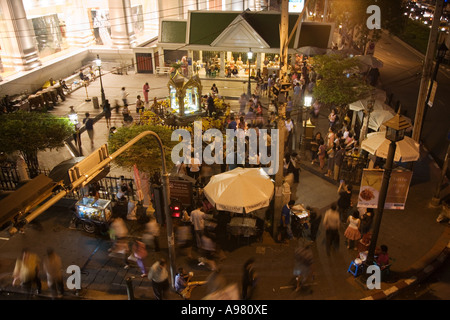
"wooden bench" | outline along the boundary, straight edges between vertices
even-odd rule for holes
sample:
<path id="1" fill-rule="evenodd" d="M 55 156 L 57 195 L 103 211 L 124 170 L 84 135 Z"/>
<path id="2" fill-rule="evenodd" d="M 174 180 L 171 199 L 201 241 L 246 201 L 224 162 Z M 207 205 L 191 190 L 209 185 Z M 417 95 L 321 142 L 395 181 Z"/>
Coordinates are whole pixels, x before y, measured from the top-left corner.
<path id="1" fill-rule="evenodd" d="M 163 74 L 168 75 L 170 74 L 170 69 L 172 68 L 168 67 L 156 67 L 156 74 L 159 75 Z"/>

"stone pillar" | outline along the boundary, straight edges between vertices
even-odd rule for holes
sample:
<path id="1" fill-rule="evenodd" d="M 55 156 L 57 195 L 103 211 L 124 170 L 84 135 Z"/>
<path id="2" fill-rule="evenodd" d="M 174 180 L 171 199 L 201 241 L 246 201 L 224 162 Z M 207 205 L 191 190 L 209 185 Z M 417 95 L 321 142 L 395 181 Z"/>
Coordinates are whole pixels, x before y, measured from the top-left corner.
<path id="1" fill-rule="evenodd" d="M 66 35 L 68 43 L 72 47 L 87 47 L 95 44 L 95 40 L 94 35 L 91 29 L 89 18 L 87 14 L 87 9 L 84 5 L 85 1 L 81 0 L 72 0 L 73 6 L 65 6 L 64 13 L 66 21 Z"/>
<path id="2" fill-rule="evenodd" d="M 221 77 L 225 77 L 225 52 L 221 51 L 220 54 L 220 69 L 219 76 Z"/>
<path id="3" fill-rule="evenodd" d="M 2 61 L 6 68 L 10 67 L 19 70 L 30 70 L 42 64 L 39 58 L 35 40 L 35 36 L 32 24 L 28 22 L 22 0 L 1 0 L 0 4 L 3 15 L 3 33 L 8 35 L 8 37 L 0 37 L 3 52 Z"/>
<path id="4" fill-rule="evenodd" d="M 111 24 L 111 29 L 112 47 L 120 49 L 127 49 L 135 47 L 137 42 L 135 34 L 133 29 L 131 13 L 131 7 L 130 0 L 108 0 L 109 8 L 109 13 Z"/>
<path id="5" fill-rule="evenodd" d="M 164 49 L 160 47 L 158 47 L 158 52 L 159 66 L 161 67 L 165 67 L 164 56 Z"/>

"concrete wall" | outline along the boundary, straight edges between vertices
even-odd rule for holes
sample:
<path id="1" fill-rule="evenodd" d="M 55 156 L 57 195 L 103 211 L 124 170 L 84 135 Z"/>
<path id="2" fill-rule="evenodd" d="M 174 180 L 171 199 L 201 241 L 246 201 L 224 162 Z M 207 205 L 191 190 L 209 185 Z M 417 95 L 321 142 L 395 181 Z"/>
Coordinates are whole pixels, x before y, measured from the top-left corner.
<path id="1" fill-rule="evenodd" d="M 77 74 L 82 66 L 93 64 L 93 60 L 99 55 L 104 64 L 105 72 L 113 66 L 119 66 L 122 62 L 131 66 L 134 62 L 134 55 L 132 50 L 102 49 L 88 49 L 84 48 L 51 61 L 47 63 L 43 63 L 41 66 L 29 71 L 21 72 L 0 82 L 0 98 L 6 95 L 13 96 L 22 93 L 26 91 L 30 94 L 40 90 L 43 85 L 51 77 L 56 81 L 62 78 L 65 78 L 73 74 Z"/>

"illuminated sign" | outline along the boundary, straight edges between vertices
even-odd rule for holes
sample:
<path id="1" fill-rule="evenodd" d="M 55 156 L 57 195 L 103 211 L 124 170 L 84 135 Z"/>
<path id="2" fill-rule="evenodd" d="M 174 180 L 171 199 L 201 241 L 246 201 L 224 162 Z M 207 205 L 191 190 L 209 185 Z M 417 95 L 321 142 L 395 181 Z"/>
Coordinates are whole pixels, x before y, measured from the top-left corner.
<path id="1" fill-rule="evenodd" d="M 288 11 L 291 12 L 301 13 L 304 7 L 305 0 L 289 0 L 289 4 Z"/>

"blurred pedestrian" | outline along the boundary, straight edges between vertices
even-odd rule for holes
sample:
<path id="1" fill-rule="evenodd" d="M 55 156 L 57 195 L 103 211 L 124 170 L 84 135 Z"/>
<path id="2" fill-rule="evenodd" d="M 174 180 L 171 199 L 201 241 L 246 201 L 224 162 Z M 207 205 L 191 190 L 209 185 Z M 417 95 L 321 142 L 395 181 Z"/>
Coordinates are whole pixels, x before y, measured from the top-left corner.
<path id="1" fill-rule="evenodd" d="M 88 112 L 85 113 L 85 117 L 83 120 L 83 124 L 84 124 L 90 140 L 91 142 L 91 146 L 93 149 L 94 145 L 94 130 L 93 125 L 94 127 L 94 122 L 92 118 L 90 118 L 90 113 Z"/>
<path id="2" fill-rule="evenodd" d="M 120 97 L 124 106 L 128 106 L 128 103 L 127 98 L 129 94 L 127 93 L 129 92 L 127 92 L 125 87 L 122 87 L 120 93 Z"/>
<path id="3" fill-rule="evenodd" d="M 107 128 L 110 128 L 111 126 L 111 106 L 109 102 L 109 100 L 105 100 L 105 102 L 103 106 L 103 110 L 105 118 L 107 124 Z"/>
<path id="4" fill-rule="evenodd" d="M 320 226 L 321 218 L 321 216 L 318 216 L 317 209 L 307 206 L 305 210 L 309 211 L 310 216 L 310 221 L 311 231 L 310 236 L 312 241 L 316 241 L 318 230 Z"/>
<path id="5" fill-rule="evenodd" d="M 185 299 L 189 299 L 191 295 L 193 289 L 198 286 L 206 283 L 206 281 L 190 281 L 194 275 L 192 271 L 188 273 L 183 269 L 185 268 L 180 267 L 175 277 L 175 290 Z"/>
<path id="6" fill-rule="evenodd" d="M 169 288 L 169 276 L 166 264 L 166 260 L 163 258 L 161 258 L 152 265 L 150 269 L 148 274 L 148 278 L 152 283 L 153 291 L 157 300 L 162 300 L 166 298 L 166 293 Z"/>
<path id="7" fill-rule="evenodd" d="M 190 221 L 190 218 L 187 212 L 187 210 L 183 210 L 183 215 L 181 219 L 180 223 L 176 228 L 176 238 L 179 250 L 190 259 L 193 259 L 192 255 L 193 237 L 193 227 Z"/>
<path id="8" fill-rule="evenodd" d="M 62 271 L 62 264 L 60 256 L 56 254 L 53 248 L 47 248 L 47 255 L 44 259 L 43 264 L 44 271 L 46 272 L 47 278 L 47 283 L 49 288 L 51 289 L 53 298 L 57 297 L 60 298 L 64 295 L 64 287 Z"/>
<path id="9" fill-rule="evenodd" d="M 24 289 L 31 293 L 33 282 L 36 286 L 36 290 L 37 294 L 41 294 L 42 286 L 40 276 L 40 260 L 38 256 L 27 248 L 22 249 L 22 257 L 17 259 L 13 273 L 13 285 L 17 285 L 20 284 Z"/>
<path id="10" fill-rule="evenodd" d="M 313 260 L 313 253 L 310 245 L 305 245 L 307 246 L 302 246 L 296 249 L 294 253 L 294 269 L 293 274 L 296 278 L 296 287 L 295 291 L 299 291 L 305 284 L 313 274 L 312 270 Z"/>
<path id="11" fill-rule="evenodd" d="M 204 233 L 201 238 L 201 257 L 198 258 L 199 264 L 197 265 L 202 265 L 206 266 L 209 270 L 213 270 L 217 269 L 216 258 L 216 245 L 214 241 L 210 235 Z"/>
<path id="12" fill-rule="evenodd" d="M 146 234 L 147 244 L 153 247 L 153 248 L 155 252 L 159 252 L 160 250 L 159 240 L 160 232 L 160 227 L 154 215 L 151 215 L 149 221 L 146 225 Z"/>
<path id="13" fill-rule="evenodd" d="M 344 180 L 341 180 L 340 183 L 337 193 L 339 194 L 339 198 L 337 203 L 338 207 L 339 214 L 341 222 L 346 222 L 347 218 L 346 214 L 351 205 L 352 187 L 352 185 L 347 185 Z"/>
<path id="14" fill-rule="evenodd" d="M 249 300 L 252 298 L 256 285 L 257 281 L 257 277 L 256 272 L 254 266 L 255 259 L 251 256 L 245 263 L 243 267 L 242 284 L 242 299 L 245 300 Z"/>
<path id="15" fill-rule="evenodd" d="M 339 242 L 340 238 L 339 234 L 340 222 L 339 213 L 337 210 L 337 206 L 334 202 L 329 209 L 325 213 L 323 221 L 323 225 L 326 231 L 326 247 L 327 255 L 330 255 L 330 250 L 333 245 L 335 249 L 339 247 Z"/>
<path id="16" fill-rule="evenodd" d="M 144 243 L 140 241 L 135 239 L 133 242 L 132 249 L 133 255 L 136 259 L 136 262 L 141 272 L 141 278 L 143 278 L 147 276 L 146 268 L 144 263 L 144 259 L 147 257 L 148 253 L 147 251 Z"/>
<path id="17" fill-rule="evenodd" d="M 193 225 L 196 240 L 197 248 L 200 249 L 202 248 L 202 238 L 204 231 L 204 218 L 205 214 L 202 210 L 202 205 L 200 202 L 197 206 L 197 208 L 190 213 L 190 220 Z"/>

